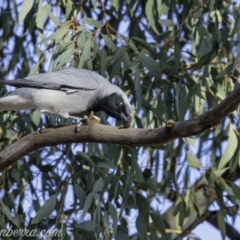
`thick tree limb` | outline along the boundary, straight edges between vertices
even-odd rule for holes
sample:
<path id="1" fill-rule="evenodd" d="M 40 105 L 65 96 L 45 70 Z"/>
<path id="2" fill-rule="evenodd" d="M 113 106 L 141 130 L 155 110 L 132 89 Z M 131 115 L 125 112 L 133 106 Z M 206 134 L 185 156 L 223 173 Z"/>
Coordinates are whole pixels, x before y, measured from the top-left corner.
<path id="1" fill-rule="evenodd" d="M 197 135 L 210 128 L 218 124 L 229 114 L 236 109 L 240 101 L 240 88 L 236 88 L 229 96 L 213 109 L 208 112 L 186 121 L 176 122 L 168 121 L 165 127 L 153 129 L 135 129 L 131 128 L 125 129 L 117 129 L 119 128 L 98 124 L 94 125 L 82 126 L 80 133 L 75 133 L 74 126 L 66 126 L 58 128 L 48 128 L 43 133 L 35 132 L 24 137 L 13 144 L 1 152 L 0 153 L 0 170 L 2 170 L 16 161 L 25 155 L 40 148 L 60 144 L 73 143 L 92 142 L 118 144 L 131 147 L 159 145 L 169 142 L 175 139 L 190 136 Z"/>

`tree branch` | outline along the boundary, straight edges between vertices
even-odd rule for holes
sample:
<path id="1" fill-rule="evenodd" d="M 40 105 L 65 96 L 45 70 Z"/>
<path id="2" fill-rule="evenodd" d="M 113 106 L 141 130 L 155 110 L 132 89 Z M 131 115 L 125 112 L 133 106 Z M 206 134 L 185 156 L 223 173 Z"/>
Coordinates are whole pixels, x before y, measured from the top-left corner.
<path id="1" fill-rule="evenodd" d="M 237 228 L 234 227 L 234 226 L 227 222 L 225 222 L 226 226 L 226 236 L 230 239 L 240 239 L 240 234 L 237 229 Z M 212 218 L 207 221 L 214 226 L 217 230 L 219 230 L 218 221 L 217 223 L 217 218 Z"/>
<path id="2" fill-rule="evenodd" d="M 2 151 L 0 153 L 0 171 L 15 162 L 22 157 L 31 152 L 40 148 L 60 144 L 90 142 L 106 143 L 117 144 L 130 147 L 158 145 L 166 143 L 178 138 L 197 135 L 210 128 L 218 124 L 229 114 L 236 109 L 240 101 L 240 88 L 236 88 L 229 96 L 213 109 L 208 112 L 188 120 L 174 123 L 171 119 L 167 122 L 165 127 L 150 129 L 136 129 L 132 128 L 124 129 L 119 129 L 115 127 L 100 124 L 83 126 L 82 125 L 80 133 L 75 133 L 75 129 L 73 125 L 56 128 L 47 128 L 43 133 L 39 132 L 35 132 L 24 137 Z"/>
<path id="3" fill-rule="evenodd" d="M 219 227 L 217 221 L 217 214 L 219 211 L 219 210 L 217 211 L 207 211 L 202 215 L 198 218 L 196 218 L 194 222 L 179 235 L 178 237 L 182 238 L 186 236 L 195 228 L 201 223 L 207 220 L 218 229 Z M 239 239 L 239 235 L 238 231 L 229 224 L 226 221 L 226 235 L 229 236 L 234 236 L 235 238 L 230 237 L 232 238 L 229 239 Z M 223 210 L 224 214 L 236 214 L 238 210 L 238 206 L 236 204 L 235 206 L 229 207 L 224 208 Z"/>

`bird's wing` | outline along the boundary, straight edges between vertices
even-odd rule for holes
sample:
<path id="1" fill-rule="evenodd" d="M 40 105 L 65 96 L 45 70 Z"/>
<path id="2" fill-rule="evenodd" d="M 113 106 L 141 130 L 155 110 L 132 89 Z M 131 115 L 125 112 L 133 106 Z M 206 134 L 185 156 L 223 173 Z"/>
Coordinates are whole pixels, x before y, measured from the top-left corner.
<path id="1" fill-rule="evenodd" d="M 62 90 L 66 91 L 77 90 L 84 90 L 88 91 L 90 90 L 94 90 L 98 88 L 100 79 L 104 79 L 101 76 L 93 72 L 83 69 L 78 69 L 70 67 L 71 68 L 66 68 L 58 71 L 45 73 L 34 75 L 29 76 L 23 79 L 19 79 L 8 81 L 0 81 L 0 83 L 17 87 L 24 87 L 41 88 L 45 88 L 55 90 Z"/>

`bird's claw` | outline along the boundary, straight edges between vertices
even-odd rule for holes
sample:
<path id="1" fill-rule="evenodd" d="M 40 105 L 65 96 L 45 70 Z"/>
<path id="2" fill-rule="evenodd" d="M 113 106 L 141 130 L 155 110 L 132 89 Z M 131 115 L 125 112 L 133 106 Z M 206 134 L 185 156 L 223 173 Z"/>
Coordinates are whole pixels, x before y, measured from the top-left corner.
<path id="1" fill-rule="evenodd" d="M 80 128 L 83 123 L 84 123 L 85 119 L 81 119 L 79 123 L 76 125 L 75 132 L 78 132 L 76 133 L 80 132 Z"/>
<path id="2" fill-rule="evenodd" d="M 118 129 L 122 129 L 125 128 L 123 124 L 119 124 L 118 127 Z"/>
<path id="3" fill-rule="evenodd" d="M 82 124 L 91 125 L 89 126 L 100 123 L 100 120 L 102 120 L 98 117 L 93 115 L 95 114 L 91 111 L 89 117 L 85 115 L 83 117 L 77 125 L 75 130 L 76 132 L 80 132 L 80 127 Z"/>
<path id="4" fill-rule="evenodd" d="M 84 123 L 88 125 L 92 125 L 100 123 L 100 118 L 96 116 L 90 114 L 90 116 L 89 117 L 85 115 L 84 116 Z"/>
<path id="5" fill-rule="evenodd" d="M 45 133 L 44 132 L 46 128 L 45 126 L 42 126 L 39 132 L 41 133 Z"/>

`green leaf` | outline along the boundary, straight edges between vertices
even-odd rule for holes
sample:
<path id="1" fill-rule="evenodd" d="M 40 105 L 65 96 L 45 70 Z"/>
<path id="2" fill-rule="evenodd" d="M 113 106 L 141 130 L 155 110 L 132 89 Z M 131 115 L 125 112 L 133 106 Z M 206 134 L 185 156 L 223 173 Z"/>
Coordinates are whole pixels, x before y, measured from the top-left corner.
<path id="1" fill-rule="evenodd" d="M 194 139 L 190 137 L 186 137 L 185 140 L 186 138 L 186 142 L 189 146 L 190 145 L 194 147 L 196 143 Z"/>
<path id="2" fill-rule="evenodd" d="M 125 233 L 126 231 L 123 232 L 123 230 L 121 231 L 117 231 L 116 235 L 115 236 L 115 240 L 130 240 L 127 234 Z"/>
<path id="3" fill-rule="evenodd" d="M 154 224 L 157 229 L 162 235 L 165 239 L 168 239 L 167 235 L 165 231 L 165 225 L 163 220 L 161 216 L 157 213 L 150 213 L 150 215 L 152 219 Z"/>
<path id="4" fill-rule="evenodd" d="M 125 52 L 125 47 L 121 47 L 121 49 L 120 47 L 109 62 L 112 66 L 114 63 L 115 63 L 124 56 Z"/>
<path id="5" fill-rule="evenodd" d="M 135 86 L 136 97 L 137 103 L 137 112 L 139 112 L 140 108 L 141 110 L 142 104 L 142 94 L 141 85 L 139 73 L 139 68 L 138 63 L 135 67 L 135 82 L 134 80 Z"/>
<path id="6" fill-rule="evenodd" d="M 157 3 L 157 9 L 159 17 L 162 15 L 167 14 L 169 10 L 169 6 L 167 4 L 171 5 L 170 4 L 170 1 L 158 0 Z"/>
<path id="7" fill-rule="evenodd" d="M 32 0 L 24 0 L 24 1 L 21 8 L 18 20 L 19 25 L 22 21 L 23 21 L 28 13 L 31 9 L 34 3 L 34 1 Z"/>
<path id="8" fill-rule="evenodd" d="M 184 224 L 184 222 L 186 211 L 186 204 L 184 200 L 182 198 L 178 197 L 177 201 L 175 203 L 173 214 L 174 217 L 175 215 L 175 222 L 177 227 L 180 226 L 182 228 Z"/>
<path id="9" fill-rule="evenodd" d="M 101 160 L 99 159 L 95 161 L 95 167 L 97 167 L 109 169 L 115 169 L 117 168 L 116 165 L 114 165 L 111 161 L 107 160 Z"/>
<path id="10" fill-rule="evenodd" d="M 44 218 L 49 216 L 52 212 L 54 209 L 56 205 L 57 195 L 55 194 L 51 196 L 43 205 L 39 210 L 34 218 L 32 219 L 31 224 L 35 224 L 39 222 Z"/>
<path id="11" fill-rule="evenodd" d="M 212 48 L 210 52 L 201 57 L 195 65 L 193 65 L 192 70 L 199 69 L 203 67 L 205 65 L 209 64 L 218 54 L 219 49 L 218 42 L 214 41 L 213 40 L 212 47 Z"/>
<path id="12" fill-rule="evenodd" d="M 118 222 L 118 218 L 116 208 L 109 202 L 108 201 L 108 206 L 109 212 L 112 218 L 112 228 L 113 236 L 114 236 L 117 230 Z"/>
<path id="13" fill-rule="evenodd" d="M 102 23 L 98 21 L 91 18 L 82 18 L 81 21 L 85 23 L 93 26 L 97 28 L 100 28 L 104 25 Z"/>
<path id="14" fill-rule="evenodd" d="M 38 29 L 43 30 L 43 22 L 46 15 L 45 7 L 44 9 L 43 7 L 42 0 L 39 0 L 38 5 L 38 9 L 36 15 L 36 25 Z"/>
<path id="15" fill-rule="evenodd" d="M 45 6 L 46 10 L 48 14 L 48 15 L 53 23 L 58 26 L 60 25 L 60 23 L 58 19 L 53 15 L 51 8 L 51 7 L 49 4 Z"/>
<path id="16" fill-rule="evenodd" d="M 211 53 L 212 47 L 212 38 L 211 40 L 210 36 L 205 36 L 207 37 L 203 38 L 200 44 L 199 51 L 198 49 L 198 54 L 199 58 L 200 58 L 205 55 L 209 53 L 210 51 Z"/>
<path id="17" fill-rule="evenodd" d="M 38 61 L 31 69 L 29 73 L 29 76 L 32 75 L 36 74 L 39 68 L 40 64 L 42 64 L 43 60 L 42 59 Z"/>
<path id="18" fill-rule="evenodd" d="M 144 55 L 145 54 L 140 54 L 141 59 L 144 65 L 150 72 L 150 73 L 159 78 L 161 75 L 159 64 L 159 63 L 156 62 L 152 57 Z"/>
<path id="19" fill-rule="evenodd" d="M 0 228 L 2 229 L 6 229 L 6 223 L 2 220 L 4 219 L 0 218 Z"/>
<path id="20" fill-rule="evenodd" d="M 221 234 L 223 240 L 226 239 L 226 226 L 223 213 L 222 210 L 218 210 L 220 211 L 217 211 L 217 218 L 218 226 L 220 230 Z"/>
<path id="21" fill-rule="evenodd" d="M 30 114 L 31 121 L 33 122 L 36 127 L 38 127 L 40 122 L 41 116 L 40 112 L 38 111 L 40 110 L 32 110 L 32 112 Z"/>
<path id="22" fill-rule="evenodd" d="M 104 184 L 103 180 L 100 176 L 99 178 L 95 183 L 93 189 L 94 192 L 97 192 L 102 191 Z"/>
<path id="23" fill-rule="evenodd" d="M 153 8 L 155 7 L 154 4 L 154 0 L 148 0 L 146 5 L 145 12 L 148 20 L 149 26 L 151 26 L 154 32 L 158 34 L 159 34 L 159 32 L 156 27 L 155 24 L 153 14 Z"/>
<path id="24" fill-rule="evenodd" d="M 85 153 L 84 152 L 80 152 L 78 151 L 76 155 L 76 159 L 82 161 L 80 160 L 84 160 L 88 162 L 92 165 L 94 166 L 95 165 L 91 158 Z"/>
<path id="25" fill-rule="evenodd" d="M 66 25 L 62 27 L 61 27 L 48 37 L 37 43 L 37 45 L 41 45 L 41 44 L 45 43 L 50 40 L 56 40 L 56 42 L 57 42 L 63 38 L 63 36 L 67 34 L 70 28 L 70 25 Z"/>
<path id="26" fill-rule="evenodd" d="M 170 27 L 174 27 L 175 25 L 173 21 L 169 19 L 161 19 L 157 21 L 159 22 L 159 23 L 164 26 Z"/>
<path id="27" fill-rule="evenodd" d="M 175 44 L 174 55 L 175 60 L 175 64 L 174 68 L 175 66 L 175 71 L 178 72 L 180 67 L 181 55 L 181 49 L 178 43 Z"/>
<path id="28" fill-rule="evenodd" d="M 223 174 L 230 168 L 228 167 L 226 168 L 224 168 L 220 170 L 214 170 L 212 171 L 217 177 L 218 178 L 222 176 L 222 174 Z"/>
<path id="29" fill-rule="evenodd" d="M 84 62 L 92 61 L 90 60 L 91 58 L 91 49 L 93 45 L 93 41 L 89 38 L 84 45 L 84 46 L 83 50 L 82 55 Z"/>
<path id="30" fill-rule="evenodd" d="M 176 106 L 179 120 L 184 120 L 185 115 L 188 109 L 189 104 L 190 105 L 188 97 L 189 95 L 189 91 L 187 86 L 183 84 L 179 81 L 178 86 L 177 84 L 177 89 L 176 94 L 177 92 L 176 103 L 177 103 Z"/>
<path id="31" fill-rule="evenodd" d="M 101 33 L 102 38 L 103 36 L 104 41 L 108 48 L 112 49 L 114 51 L 118 50 L 117 49 L 115 45 L 111 39 L 107 36 Z"/>
<path id="32" fill-rule="evenodd" d="M 60 50 L 64 52 L 60 55 L 59 60 L 59 62 L 58 67 L 62 67 L 63 66 L 68 62 L 70 58 L 73 54 L 73 49 L 74 51 L 73 46 L 74 46 L 72 41 L 70 42 L 68 42 L 66 47 L 64 48 L 66 49 L 62 49 Z"/>
<path id="33" fill-rule="evenodd" d="M 234 67 L 234 63 L 229 63 L 231 64 L 227 65 L 227 67 L 216 76 L 216 79 L 222 78 L 226 75 L 230 75 L 235 68 Z"/>
<path id="34" fill-rule="evenodd" d="M 18 184 L 21 184 L 21 175 L 19 171 L 15 168 L 11 171 L 11 177 L 12 175 L 13 179 L 15 179 Z"/>
<path id="35" fill-rule="evenodd" d="M 76 225 L 77 227 L 86 231 L 93 231 L 94 229 L 94 225 L 93 221 L 85 221 L 81 223 Z"/>
<path id="36" fill-rule="evenodd" d="M 223 156 L 221 158 L 217 169 L 219 170 L 223 169 L 226 164 L 230 161 L 234 154 L 237 148 L 238 144 L 238 139 L 233 129 L 233 127 L 231 123 L 229 123 L 229 135 L 227 145 L 224 152 Z"/>
<path id="37" fill-rule="evenodd" d="M 84 203 L 83 211 L 80 218 L 83 219 L 88 211 L 92 203 L 94 194 L 95 193 L 91 192 L 87 195 L 85 202 Z"/>
<path id="38" fill-rule="evenodd" d="M 105 76 L 105 74 L 107 66 L 107 55 L 105 50 L 103 49 L 101 49 L 99 55 L 100 55 L 101 67 L 101 75 L 104 76 Z"/>
<path id="39" fill-rule="evenodd" d="M 136 220 L 136 227 L 138 231 L 139 236 L 141 240 L 146 240 L 148 239 L 147 234 L 147 229 L 146 224 L 142 216 L 139 214 Z"/>
<path id="40" fill-rule="evenodd" d="M 154 50 L 149 43 L 148 43 L 144 40 L 140 38 L 136 37 L 132 37 L 131 39 L 135 41 L 151 53 L 151 54 L 156 55 L 155 51 Z"/>
<path id="41" fill-rule="evenodd" d="M 2 201 L 1 203 L 1 209 L 4 215 L 11 221 L 13 221 L 13 218 L 9 209 L 7 205 L 5 205 Z"/>
<path id="42" fill-rule="evenodd" d="M 86 198 L 86 193 L 84 191 L 79 185 L 75 184 L 74 185 L 74 192 L 76 196 L 80 201 L 81 206 L 83 206 L 84 202 Z"/>
<path id="43" fill-rule="evenodd" d="M 197 157 L 189 152 L 187 152 L 187 162 L 189 166 L 194 168 L 198 168 L 202 165 L 201 164 Z"/>
<path id="44" fill-rule="evenodd" d="M 94 9 L 96 9 L 98 5 L 98 0 L 92 0 L 92 2 Z"/>
<path id="45" fill-rule="evenodd" d="M 132 40 L 128 40 L 128 42 L 127 42 L 129 46 L 135 53 L 135 54 L 139 54 L 137 53 L 139 52 L 136 46 Z"/>
<path id="46" fill-rule="evenodd" d="M 149 210 L 150 212 L 149 204 L 148 200 L 142 195 L 138 193 L 136 195 L 136 203 L 138 208 L 141 215 L 144 219 L 147 224 L 149 217 Z"/>
<path id="47" fill-rule="evenodd" d="M 239 199 L 240 201 L 240 187 L 235 184 L 236 183 L 231 183 L 232 190 L 237 199 Z"/>
<path id="48" fill-rule="evenodd" d="M 166 38 L 167 38 L 171 35 L 172 31 L 169 30 L 169 31 L 164 32 L 158 35 L 155 40 L 159 42 L 165 39 Z"/>

